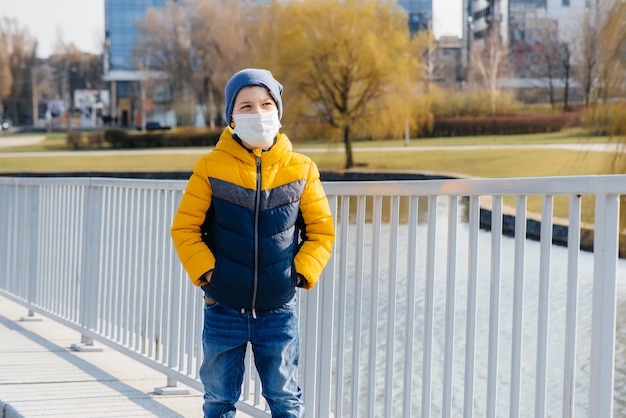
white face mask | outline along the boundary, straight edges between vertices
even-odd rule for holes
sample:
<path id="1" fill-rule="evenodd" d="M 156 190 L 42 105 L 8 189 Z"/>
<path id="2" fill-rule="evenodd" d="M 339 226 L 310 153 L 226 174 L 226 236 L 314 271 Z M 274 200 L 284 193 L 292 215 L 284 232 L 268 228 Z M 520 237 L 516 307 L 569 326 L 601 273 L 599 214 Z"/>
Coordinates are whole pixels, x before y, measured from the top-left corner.
<path id="1" fill-rule="evenodd" d="M 281 126 L 278 116 L 278 110 L 256 114 L 232 114 L 235 124 L 234 133 L 247 144 L 254 148 L 268 148 L 272 146 L 276 135 Z"/>

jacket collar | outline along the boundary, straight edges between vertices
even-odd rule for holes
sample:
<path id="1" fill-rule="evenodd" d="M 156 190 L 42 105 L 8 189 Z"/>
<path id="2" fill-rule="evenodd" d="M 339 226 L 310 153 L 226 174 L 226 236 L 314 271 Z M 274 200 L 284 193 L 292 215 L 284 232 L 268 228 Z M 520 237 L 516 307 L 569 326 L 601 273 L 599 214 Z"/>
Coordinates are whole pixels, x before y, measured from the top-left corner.
<path id="1" fill-rule="evenodd" d="M 288 137 L 282 133 L 278 133 L 275 144 L 268 150 L 264 151 L 257 149 L 251 151 L 247 149 L 241 144 L 233 138 L 233 129 L 227 126 L 220 136 L 220 137 L 215 149 L 221 151 L 228 153 L 241 161 L 254 163 L 255 156 L 261 155 L 262 165 L 272 164 L 281 158 L 287 153 L 292 152 L 292 145 Z"/>

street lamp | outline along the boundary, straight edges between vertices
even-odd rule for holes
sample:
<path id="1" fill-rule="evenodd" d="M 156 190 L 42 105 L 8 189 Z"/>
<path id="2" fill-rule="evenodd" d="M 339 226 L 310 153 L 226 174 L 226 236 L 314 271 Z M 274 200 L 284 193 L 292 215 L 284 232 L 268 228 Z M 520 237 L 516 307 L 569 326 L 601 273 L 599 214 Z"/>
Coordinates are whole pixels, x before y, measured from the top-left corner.
<path id="1" fill-rule="evenodd" d="M 33 127 L 36 127 L 39 118 L 38 109 L 38 85 L 37 68 L 34 64 L 31 70 L 31 79 L 32 101 L 33 123 Z"/>

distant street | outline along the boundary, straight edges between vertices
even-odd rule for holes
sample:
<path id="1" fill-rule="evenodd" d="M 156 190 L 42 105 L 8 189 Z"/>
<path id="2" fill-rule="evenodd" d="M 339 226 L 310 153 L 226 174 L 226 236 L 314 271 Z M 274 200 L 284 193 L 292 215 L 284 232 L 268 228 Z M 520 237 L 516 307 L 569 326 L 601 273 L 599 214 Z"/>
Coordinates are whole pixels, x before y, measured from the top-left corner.
<path id="1" fill-rule="evenodd" d="M 598 143 L 556 144 L 528 144 L 478 145 L 425 146 L 414 145 L 410 146 L 376 147 L 353 147 L 355 153 L 364 152 L 380 152 L 433 151 L 454 151 L 487 149 L 530 149 L 534 148 L 576 150 L 590 152 L 626 152 L 626 146 L 614 143 Z M 104 156 L 125 154 L 123 155 L 178 154 L 196 154 L 201 155 L 208 152 L 209 147 L 199 147 L 195 148 L 161 148 L 113 150 L 69 151 L 39 152 L 0 152 L 0 158 L 21 157 L 48 157 L 98 155 Z M 5 137 L 0 136 L 0 148 L 9 148 L 36 144 L 46 139 L 44 135 L 34 135 L 33 136 Z M 294 151 L 305 153 L 336 152 L 345 152 L 342 143 L 328 147 L 299 147 L 294 144 Z"/>

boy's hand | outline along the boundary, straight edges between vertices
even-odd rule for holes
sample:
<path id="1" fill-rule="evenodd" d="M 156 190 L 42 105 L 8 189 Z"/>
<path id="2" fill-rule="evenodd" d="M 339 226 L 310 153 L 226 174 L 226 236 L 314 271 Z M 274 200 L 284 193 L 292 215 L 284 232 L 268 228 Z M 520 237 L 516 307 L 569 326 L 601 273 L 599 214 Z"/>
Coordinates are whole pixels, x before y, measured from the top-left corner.
<path id="1" fill-rule="evenodd" d="M 301 274 L 297 274 L 297 282 L 296 286 L 299 287 L 303 287 L 305 286 L 307 282 L 305 278 Z"/>

